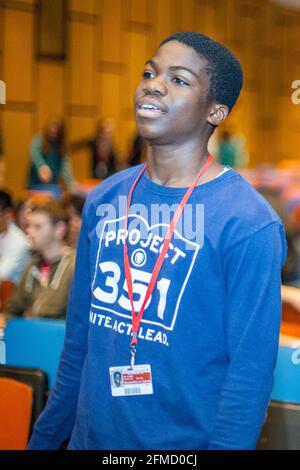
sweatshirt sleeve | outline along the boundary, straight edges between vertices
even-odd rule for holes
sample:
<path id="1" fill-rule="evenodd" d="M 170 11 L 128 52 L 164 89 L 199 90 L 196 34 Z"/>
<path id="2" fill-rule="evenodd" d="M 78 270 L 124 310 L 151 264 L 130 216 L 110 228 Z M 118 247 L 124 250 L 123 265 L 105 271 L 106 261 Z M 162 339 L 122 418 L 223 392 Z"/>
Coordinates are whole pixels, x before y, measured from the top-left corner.
<path id="1" fill-rule="evenodd" d="M 47 164 L 41 150 L 42 144 L 42 140 L 40 136 L 36 135 L 33 139 L 31 144 L 30 151 L 31 158 L 32 162 L 36 169 L 37 170 L 42 166 Z"/>
<path id="2" fill-rule="evenodd" d="M 286 243 L 283 226 L 278 222 L 273 222 L 259 230 L 230 250 L 225 257 L 224 266 L 226 289 L 226 296 L 224 318 L 226 352 L 229 364 L 221 392 L 218 410 L 210 442 L 209 449 L 254 449 L 256 445 L 266 412 L 273 384 L 273 374 L 277 358 L 281 313 L 281 268 L 286 256 Z"/>
<path id="3" fill-rule="evenodd" d="M 62 162 L 61 171 L 61 176 L 67 188 L 70 190 L 72 189 L 72 186 L 74 182 L 74 178 L 71 163 L 69 158 L 66 154 L 63 158 Z"/>
<path id="4" fill-rule="evenodd" d="M 26 301 L 26 291 L 25 287 L 27 278 L 31 265 L 31 262 L 26 268 L 23 273 L 21 279 L 19 283 L 15 288 L 12 296 L 4 308 L 4 316 L 8 319 L 14 316 L 22 316 L 25 311 L 27 302 Z"/>
<path id="5" fill-rule="evenodd" d="M 84 213 L 82 226 L 79 239 L 75 269 L 70 295 L 67 314 L 66 331 L 64 345 L 57 374 L 56 383 L 51 393 L 45 409 L 37 421 L 27 449 L 31 450 L 53 450 L 58 448 L 71 434 L 74 425 L 82 371 L 87 349 L 88 322 L 90 307 L 90 281 L 89 258 L 89 242 L 86 225 L 86 218 Z"/>

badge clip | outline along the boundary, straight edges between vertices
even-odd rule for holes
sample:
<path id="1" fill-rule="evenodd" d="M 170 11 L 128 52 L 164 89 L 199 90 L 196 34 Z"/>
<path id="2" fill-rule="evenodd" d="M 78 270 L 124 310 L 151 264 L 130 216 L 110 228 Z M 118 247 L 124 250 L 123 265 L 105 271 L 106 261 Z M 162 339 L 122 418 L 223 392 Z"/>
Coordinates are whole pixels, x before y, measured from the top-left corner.
<path id="1" fill-rule="evenodd" d="M 130 348 L 131 358 L 131 362 L 130 369 L 132 370 L 135 364 L 135 359 L 137 348 L 135 344 L 131 344 Z"/>

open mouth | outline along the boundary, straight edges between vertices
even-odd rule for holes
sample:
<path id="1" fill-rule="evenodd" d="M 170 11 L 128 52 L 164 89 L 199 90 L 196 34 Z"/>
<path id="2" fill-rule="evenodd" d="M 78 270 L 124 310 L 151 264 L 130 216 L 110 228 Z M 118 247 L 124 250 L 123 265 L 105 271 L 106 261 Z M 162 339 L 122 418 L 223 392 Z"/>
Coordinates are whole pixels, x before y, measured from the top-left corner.
<path id="1" fill-rule="evenodd" d="M 162 112 L 157 106 L 150 104 L 143 104 L 137 107 L 140 109 L 147 110 L 155 110 L 161 112 Z"/>
<path id="2" fill-rule="evenodd" d="M 150 103 L 144 103 L 137 106 L 137 115 L 140 116 L 152 116 L 156 117 L 158 115 L 166 114 L 166 112 L 164 111 L 159 107 L 154 104 Z"/>

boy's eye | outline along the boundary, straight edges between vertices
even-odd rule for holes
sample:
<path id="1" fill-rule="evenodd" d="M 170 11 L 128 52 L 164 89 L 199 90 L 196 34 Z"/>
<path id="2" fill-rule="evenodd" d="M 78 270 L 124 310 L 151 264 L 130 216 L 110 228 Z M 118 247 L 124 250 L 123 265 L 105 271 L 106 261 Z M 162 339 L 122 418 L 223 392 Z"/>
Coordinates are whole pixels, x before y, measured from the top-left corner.
<path id="1" fill-rule="evenodd" d="M 144 71 L 142 75 L 142 77 L 145 79 L 154 77 L 153 76 L 153 72 L 148 71 Z"/>
<path id="2" fill-rule="evenodd" d="M 175 81 L 176 84 L 183 86 L 189 86 L 189 83 L 188 83 L 184 80 L 179 77 L 175 77 L 174 76 L 173 81 Z"/>

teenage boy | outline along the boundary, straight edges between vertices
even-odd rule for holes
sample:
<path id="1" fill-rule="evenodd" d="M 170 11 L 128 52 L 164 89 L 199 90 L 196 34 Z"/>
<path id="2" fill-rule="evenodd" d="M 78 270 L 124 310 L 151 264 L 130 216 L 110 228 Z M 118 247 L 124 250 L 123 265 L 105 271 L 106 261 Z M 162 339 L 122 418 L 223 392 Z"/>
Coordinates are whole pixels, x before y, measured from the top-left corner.
<path id="1" fill-rule="evenodd" d="M 192 32 L 180 32 L 164 40 L 152 58 L 146 63 L 142 79 L 135 93 L 135 111 L 139 135 L 148 141 L 150 148 L 147 163 L 121 172 L 106 180 L 90 194 L 85 207 L 69 307 L 65 344 L 54 389 L 45 411 L 39 419 L 29 445 L 29 449 L 56 449 L 70 435 L 69 449 L 251 449 L 255 447 L 264 418 L 272 387 L 278 344 L 281 303 L 280 295 L 281 269 L 286 250 L 284 230 L 281 221 L 265 200 L 233 168 L 220 166 L 207 152 L 208 141 L 215 128 L 225 120 L 238 98 L 242 84 L 241 65 L 228 49 L 205 36 Z M 123 374 L 122 387 L 112 387 L 116 369 Z"/>

